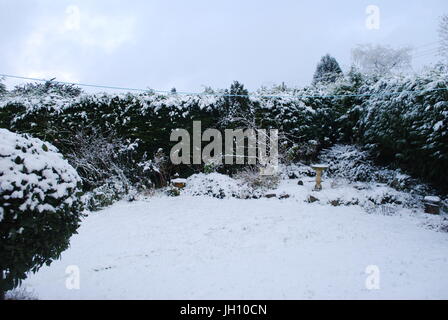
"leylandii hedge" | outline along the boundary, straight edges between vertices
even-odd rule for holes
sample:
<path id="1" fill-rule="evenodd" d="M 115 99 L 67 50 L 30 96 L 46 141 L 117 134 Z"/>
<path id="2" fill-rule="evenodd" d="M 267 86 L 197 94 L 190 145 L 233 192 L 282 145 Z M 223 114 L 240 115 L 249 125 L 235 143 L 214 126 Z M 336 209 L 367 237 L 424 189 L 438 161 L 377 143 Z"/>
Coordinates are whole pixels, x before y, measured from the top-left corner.
<path id="1" fill-rule="evenodd" d="M 175 142 L 170 141 L 170 132 L 178 127 L 192 131 L 193 121 L 200 120 L 203 129 L 214 128 L 220 130 L 246 126 L 245 121 L 236 120 L 244 116 L 247 121 L 265 129 L 275 128 L 288 133 L 288 139 L 283 147 L 292 148 L 295 144 L 306 143 L 311 140 L 315 143 L 325 143 L 330 144 L 334 137 L 331 118 L 336 118 L 330 104 L 307 107 L 301 100 L 287 97 L 267 101 L 257 98 L 235 98 L 201 95 L 188 96 L 175 94 L 159 95 L 150 93 L 117 95 L 103 94 L 82 95 L 74 98 L 55 94 L 44 95 L 38 94 L 17 95 L 13 93 L 0 102 L 0 125 L 16 132 L 27 132 L 51 142 L 66 156 L 72 149 L 73 137 L 83 131 L 86 136 L 100 133 L 104 136 L 113 136 L 132 145 L 132 154 L 126 159 L 127 175 L 130 181 L 139 176 L 138 168 L 151 168 L 150 162 L 160 148 L 167 156 Z M 186 177 L 202 168 L 184 166 L 174 170 Z M 158 168 L 154 168 L 153 175 L 149 174 L 154 183 L 158 181 L 157 174 Z M 84 172 L 78 172 L 84 178 Z"/>
<path id="2" fill-rule="evenodd" d="M 249 97 L 240 96 L 224 97 L 219 94 L 244 95 L 248 93 L 241 84 L 235 82 L 229 90 L 214 92 L 208 88 L 204 95 L 156 94 L 152 92 L 116 95 L 104 94 L 65 94 L 58 91 L 32 90 L 18 91 L 7 94 L 0 99 L 0 126 L 16 132 L 26 132 L 54 143 L 63 154 L 67 154 L 69 148 L 66 142 L 80 130 L 110 133 L 132 146 L 132 154 L 126 166 L 130 168 L 151 168 L 151 160 L 157 151 L 162 149 L 167 156 L 173 144 L 169 138 L 171 131 L 178 128 L 191 130 L 194 120 L 202 120 L 202 129 L 213 128 L 221 130 L 228 128 L 244 127 L 251 124 L 263 129 L 276 128 L 282 134 L 279 148 L 293 160 L 311 160 L 321 148 L 331 146 L 336 143 L 355 143 L 370 149 L 381 164 L 400 168 L 416 177 L 432 183 L 441 190 L 448 191 L 448 177 L 440 173 L 448 167 L 448 71 L 446 66 L 439 65 L 417 75 L 396 76 L 378 79 L 365 76 L 353 70 L 333 83 L 316 85 L 298 89 L 291 89 L 283 87 L 262 88 Z M 185 177 L 201 168 L 186 167 L 174 169 Z M 126 173 L 131 179 L 138 176 L 134 169 Z M 150 178 L 157 182 L 157 167 Z"/>
<path id="3" fill-rule="evenodd" d="M 355 130 L 360 133 L 359 141 L 375 153 L 377 158 L 384 164 L 402 168 L 409 173 L 433 183 L 448 192 L 448 178 L 444 173 L 448 167 L 448 69 L 444 66 L 439 66 L 416 76 L 405 76 L 388 79 L 382 79 L 372 84 L 366 84 L 359 90 L 372 95 L 360 105 L 352 108 L 360 113 L 359 119 L 356 123 Z"/>

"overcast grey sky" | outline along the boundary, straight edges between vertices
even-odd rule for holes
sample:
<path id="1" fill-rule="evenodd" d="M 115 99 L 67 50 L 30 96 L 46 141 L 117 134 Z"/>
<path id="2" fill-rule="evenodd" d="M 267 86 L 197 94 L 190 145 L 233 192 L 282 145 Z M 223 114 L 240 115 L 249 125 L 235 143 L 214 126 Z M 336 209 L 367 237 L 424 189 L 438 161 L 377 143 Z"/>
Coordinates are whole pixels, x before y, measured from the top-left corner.
<path id="1" fill-rule="evenodd" d="M 49 78 L 55 77 L 59 80 L 97 84 L 166 90 L 176 86 L 178 91 L 202 91 L 202 84 L 218 88 L 227 88 L 233 80 L 239 80 L 252 90 L 264 85 L 284 82 L 291 86 L 302 86 L 310 83 L 316 64 L 321 56 L 328 53 L 336 57 L 344 70 L 350 65 L 351 50 L 356 44 L 369 43 L 397 46 L 409 45 L 416 48 L 414 66 L 417 70 L 421 65 L 437 61 L 435 53 L 439 15 L 448 12 L 448 0 L 387 0 L 375 1 L 353 0 L 278 0 L 274 1 L 254 0 L 224 1 L 200 0 L 178 1 L 122 1 L 4 0 L 0 0 L 0 26 L 1 32 L 0 73 Z M 366 27 L 367 5 L 376 5 L 380 10 L 380 30 L 371 30 Z"/>

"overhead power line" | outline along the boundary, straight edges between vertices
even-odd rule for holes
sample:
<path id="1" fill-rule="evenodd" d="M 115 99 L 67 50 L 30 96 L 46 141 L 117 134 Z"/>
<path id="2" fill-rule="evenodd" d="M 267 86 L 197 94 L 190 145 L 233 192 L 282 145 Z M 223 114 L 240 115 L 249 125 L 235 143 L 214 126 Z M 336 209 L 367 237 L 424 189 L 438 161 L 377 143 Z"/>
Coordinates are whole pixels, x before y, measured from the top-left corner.
<path id="1" fill-rule="evenodd" d="M 419 46 L 413 47 L 412 50 L 417 51 L 421 50 L 425 50 L 427 47 L 431 47 L 438 46 L 440 45 L 440 41 L 435 41 L 433 42 L 427 43 Z"/>
<path id="2" fill-rule="evenodd" d="M 416 54 L 418 55 L 413 56 L 413 58 L 417 58 L 433 56 L 437 56 L 440 52 L 438 49 L 434 49 L 434 50 L 426 52 L 421 54 Z"/>
<path id="3" fill-rule="evenodd" d="M 436 48 L 427 49 L 417 52 L 413 53 L 416 55 L 422 55 L 420 54 L 430 53 L 434 51 L 438 51 L 439 49 L 438 47 L 434 47 Z"/>

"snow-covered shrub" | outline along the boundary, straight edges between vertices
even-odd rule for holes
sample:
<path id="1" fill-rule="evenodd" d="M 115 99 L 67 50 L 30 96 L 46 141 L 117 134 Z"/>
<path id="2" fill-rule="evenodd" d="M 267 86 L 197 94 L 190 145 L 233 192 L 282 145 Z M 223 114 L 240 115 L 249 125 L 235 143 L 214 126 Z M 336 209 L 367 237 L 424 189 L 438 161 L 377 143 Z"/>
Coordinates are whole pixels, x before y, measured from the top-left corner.
<path id="1" fill-rule="evenodd" d="M 127 183 L 115 178 L 107 180 L 104 184 L 98 187 L 87 193 L 83 196 L 83 200 L 85 208 L 91 211 L 95 211 L 100 210 L 111 205 L 115 202 L 120 200 L 128 193 L 129 187 Z"/>
<path id="2" fill-rule="evenodd" d="M 246 184 L 242 182 L 225 175 L 217 173 L 203 174 L 205 173 L 199 173 L 191 176 L 187 179 L 186 186 L 184 193 L 189 195 L 198 196 L 205 195 L 221 199 L 233 197 L 240 198 L 246 198 L 257 197 L 256 192 Z"/>
<path id="3" fill-rule="evenodd" d="M 216 164 L 212 162 L 204 164 L 203 171 L 206 175 L 207 174 L 215 172 L 219 172 L 217 171 L 224 165 L 220 164 Z"/>
<path id="4" fill-rule="evenodd" d="M 260 168 L 253 166 L 248 166 L 234 174 L 233 178 L 241 182 L 246 185 L 255 190 L 262 190 L 275 189 L 279 185 L 280 179 L 280 174 L 266 175 L 260 175 Z"/>
<path id="5" fill-rule="evenodd" d="M 26 287 L 24 288 L 20 287 L 13 290 L 7 292 L 5 296 L 5 300 L 21 300 L 19 301 L 28 300 L 38 300 L 37 294 L 31 289 Z"/>
<path id="6" fill-rule="evenodd" d="M 155 181 L 157 185 L 162 187 L 167 185 L 169 181 L 173 167 L 168 155 L 166 155 L 162 148 L 159 148 L 155 154 L 152 163 L 152 170 L 155 177 Z"/>
<path id="7" fill-rule="evenodd" d="M 309 163 L 314 159 L 315 159 L 319 152 L 321 148 L 321 146 L 319 142 L 315 140 L 310 140 L 306 142 L 301 142 L 294 145 L 285 152 L 286 156 L 286 161 L 296 161 L 298 160 L 302 162 Z"/>
<path id="8" fill-rule="evenodd" d="M 5 274 L 0 281 L 0 292 L 12 289 L 18 285 L 20 281 L 26 278 L 26 273 L 30 271 L 36 272 L 43 264 L 49 264 L 55 259 L 59 258 L 60 253 L 68 247 L 70 236 L 76 232 L 82 215 L 81 189 L 81 179 L 75 170 L 62 156 L 55 147 L 41 140 L 13 133 L 5 129 L 0 129 L 0 274 Z"/>
<path id="9" fill-rule="evenodd" d="M 320 162 L 327 163 L 329 167 L 326 173 L 332 176 L 346 179 L 350 181 L 363 181 L 361 182 L 373 181 L 373 176 L 376 170 L 371 161 L 371 158 L 368 153 L 353 145 L 336 145 L 336 146 L 323 150 L 319 157 Z"/>
<path id="10" fill-rule="evenodd" d="M 448 218 L 443 218 L 440 224 L 439 229 L 439 230 L 443 232 L 447 232 L 448 234 Z"/>
<path id="11" fill-rule="evenodd" d="M 384 183 L 397 190 L 404 191 L 411 191 L 412 193 L 423 194 L 430 192 L 431 189 L 417 180 L 403 173 L 399 169 L 395 170 L 389 169 L 375 165 L 372 155 L 367 151 L 362 149 L 358 146 L 354 145 L 336 145 L 332 147 L 324 150 L 320 154 L 319 160 L 329 165 L 328 170 L 323 174 L 332 177 L 341 178 L 351 182 L 367 182 Z"/>
<path id="12" fill-rule="evenodd" d="M 132 144 L 116 137 L 110 133 L 107 135 L 94 128 L 81 129 L 74 133 L 68 138 L 58 141 L 58 143 L 63 143 L 66 157 L 69 162 L 77 171 L 81 177 L 84 183 L 84 190 L 90 190 L 102 186 L 112 180 L 120 180 L 124 184 L 130 184 L 126 171 L 130 170 L 131 162 L 129 158 L 129 154 L 132 149 Z"/>
<path id="13" fill-rule="evenodd" d="M 309 166 L 299 162 L 300 163 L 293 163 L 285 165 L 283 164 L 279 165 L 280 171 L 280 175 L 282 179 L 294 179 L 306 177 L 312 177 L 316 175 L 316 172 Z"/>
<path id="14" fill-rule="evenodd" d="M 393 190 L 387 190 L 380 192 L 373 192 L 367 196 L 367 200 L 371 202 L 376 205 L 389 205 L 393 204 L 398 205 L 405 205 L 405 206 L 414 204 L 412 197 L 405 193 L 396 192 Z"/>
<path id="15" fill-rule="evenodd" d="M 401 208 L 414 208 L 422 210 L 422 201 L 423 197 L 414 195 L 410 193 L 396 190 L 384 184 L 369 182 L 350 183 L 346 180 L 342 178 L 340 179 L 331 179 L 330 188 L 325 188 L 319 192 L 314 192 L 305 196 L 305 194 L 303 200 L 309 202 L 316 202 L 324 205 L 341 206 L 348 206 L 357 205 L 367 210 L 365 211 L 385 214 L 388 212 L 391 214 Z"/>
<path id="16" fill-rule="evenodd" d="M 167 195 L 173 197 L 179 196 L 181 193 L 179 189 L 180 188 L 173 187 L 171 187 L 167 189 L 166 192 Z"/>

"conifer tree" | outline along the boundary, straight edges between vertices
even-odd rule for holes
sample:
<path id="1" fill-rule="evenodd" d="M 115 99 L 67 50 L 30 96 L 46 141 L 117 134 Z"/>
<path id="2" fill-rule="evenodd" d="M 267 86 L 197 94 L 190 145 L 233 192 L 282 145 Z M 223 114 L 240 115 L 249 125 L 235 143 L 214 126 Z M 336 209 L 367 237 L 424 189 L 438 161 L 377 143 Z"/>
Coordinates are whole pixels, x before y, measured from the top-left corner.
<path id="1" fill-rule="evenodd" d="M 323 56 L 317 66 L 313 79 L 313 85 L 320 83 L 329 83 L 334 82 L 342 75 L 342 71 L 338 63 L 335 58 L 328 54 Z"/>

